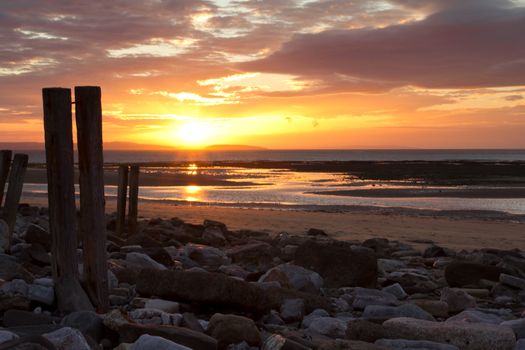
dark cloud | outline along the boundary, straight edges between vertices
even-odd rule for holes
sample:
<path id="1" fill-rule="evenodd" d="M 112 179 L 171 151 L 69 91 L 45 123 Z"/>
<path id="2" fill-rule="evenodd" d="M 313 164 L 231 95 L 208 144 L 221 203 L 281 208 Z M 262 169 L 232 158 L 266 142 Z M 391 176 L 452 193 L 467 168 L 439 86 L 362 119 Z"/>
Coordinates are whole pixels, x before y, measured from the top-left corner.
<path id="1" fill-rule="evenodd" d="M 465 7 L 468 0 L 462 7 L 452 6 L 434 14 L 421 21 L 378 29 L 332 30 L 316 34 L 297 35 L 279 50 L 268 57 L 257 61 L 246 63 L 242 67 L 247 70 L 295 74 L 305 78 L 336 75 L 359 79 L 370 80 L 396 86 L 413 85 L 432 88 L 462 88 L 525 85 L 525 41 L 522 36 L 525 31 L 525 8 L 510 7 L 506 1 L 490 1 L 491 5 L 483 6 L 484 1 L 479 1 L 479 6 Z M 500 5 L 495 9 L 494 4 Z"/>

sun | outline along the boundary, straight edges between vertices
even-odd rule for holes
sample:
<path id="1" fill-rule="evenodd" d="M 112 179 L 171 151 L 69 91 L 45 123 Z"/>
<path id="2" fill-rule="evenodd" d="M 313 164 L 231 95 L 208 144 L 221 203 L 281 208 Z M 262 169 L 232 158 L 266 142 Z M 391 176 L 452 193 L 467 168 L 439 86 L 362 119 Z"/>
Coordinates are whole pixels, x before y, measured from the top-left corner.
<path id="1" fill-rule="evenodd" d="M 197 121 L 190 121 L 178 126 L 176 134 L 178 138 L 184 146 L 191 147 L 199 147 L 210 143 L 211 139 L 214 134 L 214 130 L 210 124 L 205 122 Z"/>

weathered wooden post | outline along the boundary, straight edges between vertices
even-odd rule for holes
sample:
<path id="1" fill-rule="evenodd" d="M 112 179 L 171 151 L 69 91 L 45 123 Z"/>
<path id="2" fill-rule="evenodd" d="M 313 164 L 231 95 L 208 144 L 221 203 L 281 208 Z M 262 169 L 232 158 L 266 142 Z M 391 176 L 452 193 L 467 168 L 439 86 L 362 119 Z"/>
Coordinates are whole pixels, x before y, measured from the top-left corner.
<path id="1" fill-rule="evenodd" d="M 138 205 L 139 183 L 139 179 L 140 167 L 136 165 L 132 165 L 130 168 L 129 185 L 129 211 L 128 215 L 129 233 L 131 235 L 137 233 L 138 227 Z"/>
<path id="2" fill-rule="evenodd" d="M 78 159 L 80 175 L 80 230 L 83 242 L 84 262 L 84 275 L 86 287 L 99 312 L 106 312 L 109 307 L 108 290 L 108 277 L 107 268 L 105 212 L 103 154 L 101 93 L 100 87 L 87 87 L 75 87 L 75 110 L 77 130 L 78 154 Z"/>
<path id="3" fill-rule="evenodd" d="M 116 233 L 119 235 L 123 235 L 125 228 L 126 205 L 127 201 L 128 176 L 129 172 L 129 165 L 120 165 L 118 169 L 118 185 L 117 208 Z"/>
<path id="4" fill-rule="evenodd" d="M 9 228 L 8 248 L 10 247 L 13 232 L 16 222 L 18 207 L 22 192 L 28 160 L 28 155 L 24 154 L 15 154 L 9 177 L 8 189 L 6 195 L 5 204 L 3 212 L 3 217 Z"/>
<path id="5" fill-rule="evenodd" d="M 2 207 L 2 203 L 3 199 L 5 186 L 8 176 L 11 163 L 12 153 L 12 151 L 8 150 L 1 150 L 0 153 L 0 208 Z"/>

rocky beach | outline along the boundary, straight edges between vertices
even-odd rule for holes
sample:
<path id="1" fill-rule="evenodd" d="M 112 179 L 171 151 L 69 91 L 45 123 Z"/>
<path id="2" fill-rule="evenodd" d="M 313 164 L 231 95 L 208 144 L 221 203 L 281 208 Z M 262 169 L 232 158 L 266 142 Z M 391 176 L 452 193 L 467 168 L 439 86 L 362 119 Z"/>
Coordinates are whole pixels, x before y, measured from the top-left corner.
<path id="1" fill-rule="evenodd" d="M 469 349 L 525 349 L 525 254 L 518 248 L 453 249 L 428 239 L 421 239 L 416 242 L 382 238 L 338 240 L 321 229 L 312 228 L 300 233 L 273 233 L 250 229 L 230 228 L 220 221 L 186 222 L 178 218 L 152 218 L 140 220 L 140 232 L 127 238 L 115 235 L 115 215 L 107 215 L 107 246 L 111 310 L 101 315 L 94 310 L 67 312 L 68 305 L 77 305 L 82 298 L 65 287 L 58 288 L 53 284 L 50 254 L 51 246 L 47 209 L 21 204 L 11 250 L 0 255 L 0 304 L 3 328 L 0 332 L 0 349 L 285 349 Z M 4 243 L 6 228 L 0 223 L 1 238 Z"/>

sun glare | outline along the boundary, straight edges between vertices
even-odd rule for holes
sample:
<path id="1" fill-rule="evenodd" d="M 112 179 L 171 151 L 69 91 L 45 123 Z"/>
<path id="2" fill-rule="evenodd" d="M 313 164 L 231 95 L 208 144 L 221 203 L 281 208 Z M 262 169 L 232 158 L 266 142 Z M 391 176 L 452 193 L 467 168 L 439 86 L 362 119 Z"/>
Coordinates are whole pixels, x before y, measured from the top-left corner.
<path id="1" fill-rule="evenodd" d="M 212 137 L 214 133 L 213 128 L 209 124 L 205 122 L 195 121 L 190 121 L 178 127 L 177 132 L 177 136 L 179 140 L 184 146 L 191 147 L 199 147 L 210 143 Z"/>

